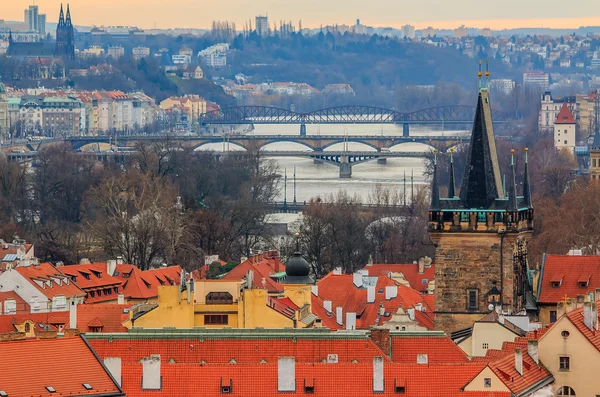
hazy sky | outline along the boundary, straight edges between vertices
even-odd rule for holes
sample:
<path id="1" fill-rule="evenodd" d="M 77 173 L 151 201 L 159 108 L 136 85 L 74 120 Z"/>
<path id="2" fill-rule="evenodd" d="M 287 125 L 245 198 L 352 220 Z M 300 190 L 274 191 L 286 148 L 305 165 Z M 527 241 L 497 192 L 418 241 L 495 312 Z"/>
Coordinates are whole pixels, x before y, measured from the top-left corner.
<path id="1" fill-rule="evenodd" d="M 579 0 L 574 3 L 561 0 L 415 0 L 253 0 L 70 0 L 74 23 L 80 25 L 128 25 L 148 28 L 189 27 L 208 28 L 213 20 L 233 20 L 240 29 L 245 21 L 259 14 L 268 13 L 270 21 L 292 20 L 296 25 L 301 18 L 304 27 L 315 27 L 328 24 L 353 24 L 358 17 L 364 25 L 397 27 L 409 23 L 421 28 L 430 25 L 441 28 L 451 28 L 463 24 L 474 27 L 489 27 L 495 29 L 519 27 L 546 27 L 569 28 L 590 25 L 600 25 L 600 0 Z M 1 0 L 0 19 L 9 20 L 23 20 L 23 9 L 34 3 L 30 0 Z M 45 12 L 49 22 L 56 22 L 61 0 L 36 0 L 41 12 Z"/>

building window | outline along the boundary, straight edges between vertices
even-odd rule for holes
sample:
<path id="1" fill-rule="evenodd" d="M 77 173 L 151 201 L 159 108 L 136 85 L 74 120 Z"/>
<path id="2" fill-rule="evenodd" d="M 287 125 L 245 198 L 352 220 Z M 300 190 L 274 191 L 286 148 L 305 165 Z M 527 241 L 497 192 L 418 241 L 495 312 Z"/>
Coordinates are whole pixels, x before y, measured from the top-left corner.
<path id="1" fill-rule="evenodd" d="M 204 318 L 204 323 L 210 325 L 227 325 L 228 323 L 228 315 L 205 315 Z"/>
<path id="2" fill-rule="evenodd" d="M 557 312 L 555 310 L 551 310 L 553 311 L 550 311 L 550 323 L 553 323 L 557 321 Z"/>
<path id="3" fill-rule="evenodd" d="M 206 295 L 206 304 L 232 304 L 233 302 L 233 298 L 231 294 L 227 292 L 211 292 Z"/>
<path id="4" fill-rule="evenodd" d="M 576 396 L 575 392 L 571 387 L 567 386 L 561 386 L 563 387 L 559 387 L 557 391 L 557 396 L 567 396 L 571 397 L 572 396 Z"/>
<path id="5" fill-rule="evenodd" d="M 417 357 L 417 364 L 428 364 L 428 355 L 426 354 L 418 354 Z"/>
<path id="6" fill-rule="evenodd" d="M 559 281 L 552 281 L 551 286 L 552 284 L 552 288 L 559 288 L 561 284 L 561 282 Z"/>
<path id="7" fill-rule="evenodd" d="M 561 336 L 565 339 L 567 339 L 570 335 L 569 331 L 565 330 L 564 329 L 561 333 Z"/>
<path id="8" fill-rule="evenodd" d="M 560 356 L 559 359 L 559 371 L 569 371 L 570 369 L 570 357 L 566 356 Z"/>
<path id="9" fill-rule="evenodd" d="M 484 378 L 484 387 L 491 387 L 491 378 Z"/>
<path id="10" fill-rule="evenodd" d="M 485 350 L 489 349 L 489 344 L 487 343 L 482 343 L 482 348 Z"/>
<path id="11" fill-rule="evenodd" d="M 467 310 L 474 311 L 478 310 L 478 291 L 476 290 L 467 290 Z"/>
<path id="12" fill-rule="evenodd" d="M 29 333 L 31 329 L 31 327 L 29 323 L 26 323 L 24 327 L 24 331 L 27 333 Z"/>

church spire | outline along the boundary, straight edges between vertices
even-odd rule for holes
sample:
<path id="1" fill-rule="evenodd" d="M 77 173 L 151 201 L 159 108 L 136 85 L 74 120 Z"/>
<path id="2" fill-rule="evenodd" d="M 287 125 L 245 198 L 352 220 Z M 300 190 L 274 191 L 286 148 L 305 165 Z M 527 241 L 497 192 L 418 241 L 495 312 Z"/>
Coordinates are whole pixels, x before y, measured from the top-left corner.
<path id="1" fill-rule="evenodd" d="M 430 211 L 438 211 L 441 209 L 440 200 L 439 187 L 438 182 L 437 159 L 437 149 L 434 149 L 434 167 L 431 196 L 431 200 Z"/>
<path id="2" fill-rule="evenodd" d="M 67 4 L 66 22 L 67 27 L 73 26 L 72 25 L 72 24 L 70 12 L 70 6 L 71 5 Z"/>
<path id="3" fill-rule="evenodd" d="M 483 88 L 479 92 L 469 150 L 460 192 L 460 196 L 464 208 L 471 208 L 486 209 L 492 207 L 496 198 L 504 198 L 494 137 L 492 117 L 488 90 Z"/>
<path id="4" fill-rule="evenodd" d="M 59 18 L 58 25 L 59 27 L 64 25 L 65 21 L 63 7 L 62 2 L 61 5 Z"/>
<path id="5" fill-rule="evenodd" d="M 455 196 L 455 178 L 454 173 L 453 152 L 453 148 L 450 148 L 450 170 L 449 181 L 448 194 L 448 198 L 454 198 Z"/>
<path id="6" fill-rule="evenodd" d="M 531 192 L 529 175 L 528 166 L 528 148 L 525 148 L 525 163 L 524 174 L 523 189 L 524 205 L 528 207 L 526 208 L 530 208 L 532 207 L 531 196 Z"/>
<path id="7" fill-rule="evenodd" d="M 516 172 L 514 158 L 514 149 L 511 149 L 511 179 L 510 183 L 511 183 L 510 187 L 509 200 L 508 211 L 515 212 L 518 210 L 518 204 L 516 184 Z"/>

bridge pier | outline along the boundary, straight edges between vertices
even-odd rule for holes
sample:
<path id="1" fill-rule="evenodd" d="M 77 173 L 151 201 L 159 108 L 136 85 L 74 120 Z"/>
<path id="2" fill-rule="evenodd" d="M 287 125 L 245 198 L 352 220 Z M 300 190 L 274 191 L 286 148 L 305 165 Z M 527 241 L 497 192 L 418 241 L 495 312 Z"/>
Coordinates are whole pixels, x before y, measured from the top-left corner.
<path id="1" fill-rule="evenodd" d="M 300 126 L 300 136 L 305 136 L 307 135 L 306 128 L 306 124 L 302 123 Z"/>
<path id="2" fill-rule="evenodd" d="M 387 162 L 387 158 L 383 157 L 385 158 L 378 158 L 377 161 L 378 164 L 386 164 Z"/>
<path id="3" fill-rule="evenodd" d="M 348 179 L 352 177 L 352 167 L 350 163 L 346 161 L 347 162 L 341 162 L 340 165 L 340 178 L 344 179 Z"/>
<path id="4" fill-rule="evenodd" d="M 408 123 L 404 123 L 406 124 L 403 124 L 403 137 L 409 137 L 410 135 L 410 127 Z"/>

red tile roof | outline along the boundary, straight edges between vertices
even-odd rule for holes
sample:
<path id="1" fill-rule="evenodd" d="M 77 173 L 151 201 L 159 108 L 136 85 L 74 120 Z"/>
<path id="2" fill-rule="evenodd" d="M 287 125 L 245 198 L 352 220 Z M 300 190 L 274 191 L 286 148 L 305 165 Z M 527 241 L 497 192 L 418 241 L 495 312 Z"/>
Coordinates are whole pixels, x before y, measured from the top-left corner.
<path id="1" fill-rule="evenodd" d="M 421 354 L 427 354 L 429 364 L 458 363 L 470 362 L 464 351 L 447 336 L 443 335 L 404 336 L 394 334 L 391 338 L 391 343 L 392 361 L 404 363 L 417 363 L 417 356 Z"/>
<path id="2" fill-rule="evenodd" d="M 569 312 L 567 315 L 568 318 L 573 324 L 588 340 L 596 349 L 600 351 L 600 332 L 597 330 L 591 331 L 584 323 L 583 308 L 582 308 Z"/>
<path id="3" fill-rule="evenodd" d="M 571 112 L 568 107 L 566 103 L 563 103 L 562 107 L 554 123 L 557 124 L 575 124 L 575 121 Z"/>
<path id="4" fill-rule="evenodd" d="M 25 313 L 30 313 L 30 305 L 24 300 L 14 291 L 9 291 L 7 292 L 0 292 L 0 315 L 5 312 L 5 300 L 14 300 L 16 304 L 16 314 Z"/>
<path id="5" fill-rule="evenodd" d="M 10 396 L 24 397 L 29 396 L 119 396 L 123 395 L 94 354 L 81 337 L 65 338 L 0 342 L 0 355 L 2 359 L 0 363 L 0 389 Z M 53 394 L 47 390 L 48 385 L 57 391 Z M 89 384 L 93 390 L 87 390 L 82 384 Z"/>
<path id="6" fill-rule="evenodd" d="M 14 269 L 9 271 L 16 271 L 29 281 L 30 283 L 49 299 L 60 295 L 64 296 L 68 299 L 71 297 L 81 297 L 85 296 L 85 292 L 81 290 L 78 286 L 71 282 L 69 277 L 67 276 L 58 269 L 49 263 L 42 263 L 38 265 L 25 266 L 19 266 Z"/>
<path id="7" fill-rule="evenodd" d="M 120 305 L 118 304 L 85 304 L 77 306 L 77 328 L 82 332 L 90 332 L 92 331 L 91 327 L 102 327 L 101 332 L 127 332 L 127 329 L 121 324 L 128 319 L 128 314 L 125 312 L 133 305 L 129 304 Z"/>
<path id="8" fill-rule="evenodd" d="M 418 291 L 426 291 L 429 282 L 434 280 L 435 276 L 435 265 L 431 264 L 429 267 L 425 267 L 423 273 L 419 274 L 419 264 L 374 264 L 365 266 L 364 269 L 368 271 L 369 275 L 388 276 L 392 273 L 402 273 L 404 277 L 409 283 L 410 287 Z"/>
<path id="9" fill-rule="evenodd" d="M 313 313 L 320 317 L 324 326 L 333 330 L 345 328 L 345 325 L 338 325 L 336 321 L 336 307 L 343 307 L 343 323 L 345 324 L 346 313 L 352 312 L 357 314 L 356 329 L 367 329 L 372 326 L 386 324 L 401 306 L 404 310 L 415 307 L 420 303 L 424 311 L 415 310 L 415 319 L 421 325 L 429 329 L 433 329 L 433 313 L 422 294 L 409 287 L 399 284 L 385 275 L 377 277 L 375 288 L 375 301 L 367 304 L 367 288 L 357 288 L 354 284 L 353 275 L 341 275 L 330 273 L 318 282 L 318 299 L 312 295 Z M 397 297 L 390 299 L 385 299 L 385 293 L 386 287 L 398 287 Z M 324 306 L 324 301 L 332 301 L 332 313 L 328 313 Z M 385 311 L 390 316 L 379 316 L 379 308 L 382 303 Z"/>
<path id="10" fill-rule="evenodd" d="M 111 276 L 106 273 L 107 268 L 105 264 L 98 263 L 92 264 L 84 264 L 64 266 L 59 269 L 65 274 L 68 275 L 75 284 L 87 293 L 86 302 L 92 303 L 116 300 L 118 295 L 122 292 L 122 280 L 116 277 Z M 107 294 L 105 290 L 111 293 Z"/>
<path id="11" fill-rule="evenodd" d="M 273 274 L 280 272 L 285 272 L 285 266 L 280 260 L 279 254 L 274 251 L 270 251 L 259 255 L 254 256 L 241 263 L 224 276 L 222 280 L 240 280 L 245 278 L 249 270 L 254 270 L 254 275 L 253 288 L 265 288 L 270 292 L 279 292 L 283 291 L 283 285 L 269 277 Z"/>
<path id="12" fill-rule="evenodd" d="M 69 321 L 69 312 L 55 312 L 53 313 L 29 313 L 10 315 L 0 315 L 0 334 L 14 332 L 18 331 L 17 330 L 14 325 L 19 325 L 29 320 L 35 323 L 35 330 L 43 331 L 47 324 L 51 330 L 61 330 L 66 327 Z"/>
<path id="13" fill-rule="evenodd" d="M 554 255 L 546 255 L 542 265 L 542 276 L 539 284 L 540 290 L 538 294 L 538 302 L 543 303 L 556 303 L 564 300 L 565 295 L 569 298 L 575 298 L 579 295 L 594 292 L 596 288 L 600 288 L 600 256 L 576 256 Z M 579 283 L 582 278 L 589 279 L 587 286 L 582 288 Z M 553 287 L 552 283 L 560 282 L 559 287 Z"/>

